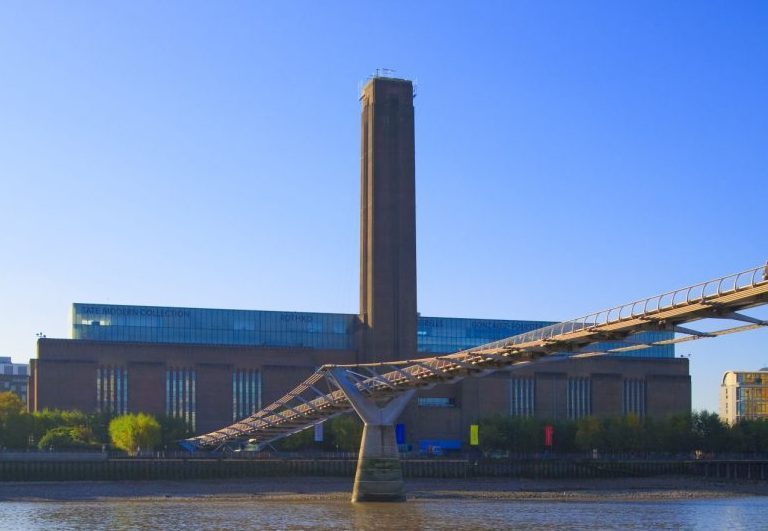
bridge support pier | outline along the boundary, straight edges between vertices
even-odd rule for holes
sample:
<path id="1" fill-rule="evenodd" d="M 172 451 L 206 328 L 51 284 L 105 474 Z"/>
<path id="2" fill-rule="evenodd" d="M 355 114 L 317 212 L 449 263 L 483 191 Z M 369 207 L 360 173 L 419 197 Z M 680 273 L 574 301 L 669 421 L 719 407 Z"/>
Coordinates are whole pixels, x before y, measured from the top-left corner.
<path id="1" fill-rule="evenodd" d="M 332 379 L 344 393 L 354 409 L 364 422 L 364 426 L 353 489 L 352 502 L 405 502 L 405 496 L 402 470 L 395 432 L 395 421 L 415 392 L 411 390 L 400 393 L 384 404 L 372 400 L 359 391 L 356 385 L 348 380 L 344 369 L 332 369 Z"/>

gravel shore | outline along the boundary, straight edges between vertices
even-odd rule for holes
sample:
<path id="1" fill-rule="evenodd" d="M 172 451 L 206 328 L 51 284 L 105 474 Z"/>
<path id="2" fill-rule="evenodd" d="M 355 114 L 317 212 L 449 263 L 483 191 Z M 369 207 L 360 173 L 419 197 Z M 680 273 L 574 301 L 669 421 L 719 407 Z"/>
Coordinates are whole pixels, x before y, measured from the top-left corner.
<path id="1" fill-rule="evenodd" d="M 408 480 L 405 487 L 410 500 L 451 499 L 550 501 L 654 501 L 768 495 L 768 485 L 764 482 L 728 482 L 686 477 L 664 477 L 658 478 L 596 479 L 584 480 L 480 479 L 452 479 Z M 129 501 L 232 501 L 285 500 L 310 501 L 349 500 L 353 480 L 342 478 L 294 477 L 290 478 L 260 478 L 225 481 L 221 480 L 90 482 L 60 482 L 0 483 L 0 501 L 86 501 L 90 500 Z"/>

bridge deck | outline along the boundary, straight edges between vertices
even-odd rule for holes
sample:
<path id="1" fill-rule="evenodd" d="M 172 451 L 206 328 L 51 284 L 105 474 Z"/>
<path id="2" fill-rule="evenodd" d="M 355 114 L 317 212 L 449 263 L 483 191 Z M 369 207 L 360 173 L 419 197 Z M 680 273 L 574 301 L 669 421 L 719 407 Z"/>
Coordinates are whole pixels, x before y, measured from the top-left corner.
<path id="1" fill-rule="evenodd" d="M 768 266 L 760 266 L 746 271 L 652 297 L 448 355 L 393 362 L 343 366 L 360 391 L 375 400 L 383 400 L 409 389 L 430 387 L 437 384 L 455 382 L 467 376 L 475 376 L 518 365 L 571 356 L 584 357 L 631 350 L 740 332 L 768 325 L 763 321 L 738 313 L 743 310 L 768 303 Z M 222 429 L 186 440 L 189 447 L 216 447 L 235 440 L 249 439 L 259 443 L 267 443 L 310 427 L 329 418 L 351 410 L 351 405 L 344 394 L 326 374 L 329 369 L 340 366 L 324 366 L 283 397 L 247 418 Z M 678 333 L 683 337 L 643 344 L 631 344 L 598 352 L 587 352 L 588 346 L 607 341 L 619 342 L 638 333 L 661 330 Z M 738 320 L 748 324 L 705 333 L 684 328 L 679 325 L 707 318 Z M 322 382 L 329 386 L 327 393 L 317 388 Z"/>

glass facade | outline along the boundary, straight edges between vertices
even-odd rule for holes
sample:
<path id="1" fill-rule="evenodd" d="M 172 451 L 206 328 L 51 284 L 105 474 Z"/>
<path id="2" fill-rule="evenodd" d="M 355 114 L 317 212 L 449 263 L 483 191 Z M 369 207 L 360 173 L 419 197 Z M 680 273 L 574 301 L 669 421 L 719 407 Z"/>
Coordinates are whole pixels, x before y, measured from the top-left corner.
<path id="1" fill-rule="evenodd" d="M 535 379 L 530 376 L 525 378 L 511 378 L 509 381 L 510 415 L 515 416 L 530 417 L 534 415 L 535 383 Z"/>
<path id="2" fill-rule="evenodd" d="M 764 368 L 757 371 L 728 371 L 724 374 L 720 392 L 720 404 L 719 413 L 721 418 L 732 425 L 744 419 L 751 420 L 768 418 L 768 368 Z"/>
<path id="3" fill-rule="evenodd" d="M 72 338 L 103 341 L 263 346 L 277 348 L 301 348 L 343 350 L 354 350 L 358 316 L 353 314 L 342 314 L 206 309 L 140 306 L 104 305 L 75 303 L 72 309 Z M 499 320 L 418 316 L 417 340 L 419 353 L 440 355 L 463 350 L 553 324 L 545 321 Z M 663 345 L 611 354 L 617 356 L 663 358 L 674 358 L 674 345 Z M 639 342 L 650 342 L 674 338 L 674 334 L 667 332 L 648 332 L 631 337 L 628 341 Z M 589 349 L 596 351 L 628 345 L 620 343 L 602 343 Z"/>
<path id="4" fill-rule="evenodd" d="M 128 372 L 126 368 L 113 366 L 101 366 L 97 368 L 96 386 L 98 411 L 112 413 L 120 415 L 128 412 Z"/>
<path id="5" fill-rule="evenodd" d="M 592 411 L 591 402 L 591 379 L 587 377 L 578 377 L 574 378 L 568 378 L 567 388 L 567 410 L 569 419 L 578 419 L 586 416 L 590 416 Z"/>
<path id="6" fill-rule="evenodd" d="M 627 337 L 626 343 L 616 342 L 608 342 L 600 343 L 587 347 L 591 351 L 603 351 L 616 348 L 628 348 L 629 344 L 650 343 L 673 339 L 674 333 L 660 331 L 662 332 L 646 332 Z M 674 345 L 659 345 L 646 348 L 636 348 L 619 352 L 612 353 L 613 356 L 649 358 L 674 358 Z"/>
<path id="7" fill-rule="evenodd" d="M 182 419 L 190 426 L 193 431 L 196 429 L 196 385 L 197 379 L 196 370 L 189 368 L 170 368 L 166 370 L 166 415 Z"/>
<path id="8" fill-rule="evenodd" d="M 313 313 L 205 309 L 161 307 L 74 304 L 72 312 L 72 339 L 162 343 L 180 343 L 260 346 L 294 348 L 339 349 L 350 350 L 354 348 L 354 331 L 357 320 L 356 315 Z"/>
<path id="9" fill-rule="evenodd" d="M 644 417 L 646 413 L 646 383 L 645 379 L 625 379 L 623 387 L 623 412 L 625 415 L 632 413 L 640 417 Z"/>
<path id="10" fill-rule="evenodd" d="M 237 421 L 250 415 L 261 408 L 261 383 L 260 372 L 256 370 L 235 370 L 232 375 L 233 409 L 233 420 Z"/>
<path id="11" fill-rule="evenodd" d="M 738 419 L 755 419 L 768 417 L 768 373 L 762 372 L 744 372 L 742 373 L 737 373 L 736 402 L 736 414 Z"/>
<path id="12" fill-rule="evenodd" d="M 446 354 L 470 348 L 553 324 L 549 322 L 531 321 L 491 320 L 459 318 L 422 317 L 418 318 L 418 349 L 420 353 Z"/>

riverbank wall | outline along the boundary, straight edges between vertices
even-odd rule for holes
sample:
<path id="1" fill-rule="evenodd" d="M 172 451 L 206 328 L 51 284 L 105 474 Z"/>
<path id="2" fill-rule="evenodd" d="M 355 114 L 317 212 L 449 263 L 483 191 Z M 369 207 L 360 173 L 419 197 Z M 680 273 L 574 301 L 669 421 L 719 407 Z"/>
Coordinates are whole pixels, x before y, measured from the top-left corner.
<path id="1" fill-rule="evenodd" d="M 110 458 L 77 459 L 60 456 L 50 460 L 17 458 L 10 460 L 0 460 L 0 481 L 79 481 L 221 479 L 268 477 L 354 477 L 356 461 L 352 459 L 226 459 Z M 406 459 L 402 461 L 404 477 L 409 478 L 514 478 L 555 479 L 620 478 L 666 476 L 676 475 L 738 480 L 768 480 L 768 461 L 705 461 L 701 460 L 679 461 L 542 459 L 483 462 L 467 460 L 433 459 Z"/>

